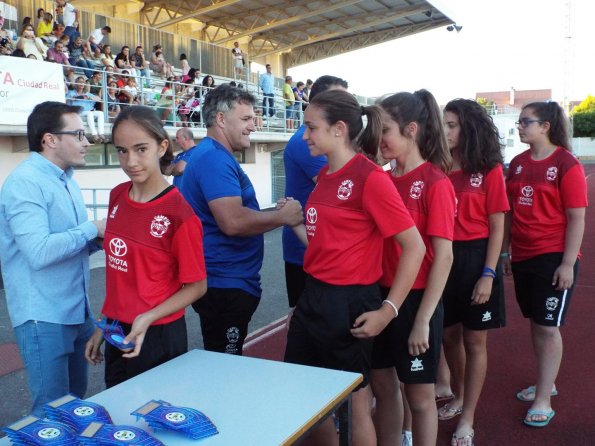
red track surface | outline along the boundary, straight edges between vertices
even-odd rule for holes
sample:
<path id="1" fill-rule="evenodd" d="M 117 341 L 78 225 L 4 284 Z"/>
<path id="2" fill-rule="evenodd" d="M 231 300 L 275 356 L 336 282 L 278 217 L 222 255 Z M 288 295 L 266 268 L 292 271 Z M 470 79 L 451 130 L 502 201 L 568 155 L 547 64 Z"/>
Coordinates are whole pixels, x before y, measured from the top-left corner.
<path id="1" fill-rule="evenodd" d="M 507 321 L 507 327 L 490 332 L 488 351 L 489 355 L 488 374 L 476 415 L 475 432 L 476 444 L 482 446 L 534 445 L 545 446 L 595 446 L 595 211 L 592 206 L 587 209 L 585 235 L 582 247 L 583 256 L 580 267 L 578 280 L 565 325 L 562 329 L 565 350 L 561 369 L 556 383 L 560 394 L 551 400 L 556 414 L 549 426 L 541 429 L 527 427 L 521 422 L 530 404 L 518 401 L 515 397 L 517 391 L 534 383 L 535 363 L 530 339 L 528 322 L 522 318 L 516 302 L 511 278 L 505 278 Z M 284 321 L 278 321 L 271 326 L 270 334 L 265 330 L 250 336 L 244 354 L 261 358 L 281 360 L 285 346 L 285 334 Z M 439 424 L 438 445 L 448 445 L 458 420 L 454 419 Z M 595 200 L 595 165 L 585 165 L 590 200 Z"/>

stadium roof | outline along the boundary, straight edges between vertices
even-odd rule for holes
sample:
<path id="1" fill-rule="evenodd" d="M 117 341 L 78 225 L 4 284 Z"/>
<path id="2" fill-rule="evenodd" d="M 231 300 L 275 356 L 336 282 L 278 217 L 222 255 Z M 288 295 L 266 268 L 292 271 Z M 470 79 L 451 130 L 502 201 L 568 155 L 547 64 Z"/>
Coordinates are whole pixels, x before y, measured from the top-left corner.
<path id="1" fill-rule="evenodd" d="M 287 67 L 298 65 L 436 28 L 454 24 L 453 20 L 435 6 L 441 0 L 298 0 L 287 2 L 276 0 L 145 0 L 141 12 L 144 23 L 155 28 L 162 28 L 189 20 L 199 21 L 202 25 L 201 40 L 222 45 L 238 40 L 248 43 L 248 52 L 252 60 L 274 54 L 284 54 Z"/>

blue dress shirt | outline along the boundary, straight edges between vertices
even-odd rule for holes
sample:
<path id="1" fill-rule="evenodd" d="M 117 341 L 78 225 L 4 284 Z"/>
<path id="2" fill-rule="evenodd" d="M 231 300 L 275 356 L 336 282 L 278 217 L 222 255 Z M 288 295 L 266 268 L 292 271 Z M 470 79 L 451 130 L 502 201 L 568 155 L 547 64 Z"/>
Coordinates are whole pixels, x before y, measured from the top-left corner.
<path id="1" fill-rule="evenodd" d="M 72 167 L 64 171 L 38 153 L 34 152 L 7 177 L 0 193 L 0 258 L 9 314 L 13 328 L 31 320 L 70 325 L 83 323 L 90 312 L 88 305 L 88 289 L 90 280 L 89 254 L 98 248 L 94 241 L 97 236 L 97 228 L 88 218 L 80 189 L 72 178 L 73 172 Z"/>
<path id="2" fill-rule="evenodd" d="M 274 76 L 271 74 L 265 73 L 260 75 L 259 84 L 259 86 L 265 94 L 273 94 L 274 92 Z"/>

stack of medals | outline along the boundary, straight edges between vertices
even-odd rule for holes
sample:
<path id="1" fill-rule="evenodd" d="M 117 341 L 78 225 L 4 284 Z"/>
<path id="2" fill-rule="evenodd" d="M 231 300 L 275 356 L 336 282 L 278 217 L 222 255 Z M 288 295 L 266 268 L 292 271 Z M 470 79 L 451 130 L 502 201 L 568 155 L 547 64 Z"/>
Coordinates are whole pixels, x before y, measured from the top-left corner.
<path id="1" fill-rule="evenodd" d="M 28 416 L 2 429 L 14 445 L 29 445 L 33 446 L 40 445 L 54 446 L 63 445 L 79 445 L 76 433 L 67 425 L 54 421 L 42 420 L 33 416 Z"/>
<path id="2" fill-rule="evenodd" d="M 79 434 L 92 422 L 98 422 L 112 424 L 111 417 L 104 407 L 96 403 L 81 400 L 72 395 L 67 395 L 45 405 L 44 409 L 49 420 L 60 422 L 70 427 L 75 433 Z"/>
<path id="3" fill-rule="evenodd" d="M 183 407 L 177 407 L 163 401 L 153 400 L 130 414 L 143 418 L 153 429 L 161 429 L 176 432 L 196 440 L 218 434 L 218 430 L 210 419 L 203 413 L 195 409 Z"/>
<path id="4" fill-rule="evenodd" d="M 139 428 L 131 426 L 106 424 L 96 422 L 92 422 L 80 435 L 78 439 L 81 446 L 111 446 L 124 444 L 138 446 L 164 446 L 162 442 L 155 438 L 145 431 Z"/>

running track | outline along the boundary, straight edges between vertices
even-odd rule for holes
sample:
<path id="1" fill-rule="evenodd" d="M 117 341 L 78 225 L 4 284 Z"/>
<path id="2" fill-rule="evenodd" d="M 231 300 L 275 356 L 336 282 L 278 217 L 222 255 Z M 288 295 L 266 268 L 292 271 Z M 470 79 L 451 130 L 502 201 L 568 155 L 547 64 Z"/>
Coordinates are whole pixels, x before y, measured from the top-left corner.
<path id="1" fill-rule="evenodd" d="M 528 324 L 522 317 L 515 300 L 512 278 L 505 278 L 507 327 L 490 332 L 488 351 L 489 355 L 488 374 L 476 415 L 475 426 L 475 443 L 480 446 L 536 445 L 543 446 L 595 446 L 595 210 L 591 205 L 586 212 L 586 227 L 582 250 L 583 256 L 580 267 L 578 280 L 565 325 L 562 329 L 565 351 L 557 383 L 559 395 L 551 399 L 556 415 L 548 427 L 541 429 L 527 427 L 522 422 L 529 405 L 516 400 L 515 395 L 518 390 L 532 384 L 535 369 Z M 282 358 L 285 345 L 285 319 L 281 319 L 250 335 L 245 348 L 245 354 L 268 359 L 278 360 Z M 457 419 L 439 423 L 438 445 L 449 445 Z M 595 201 L 595 164 L 587 164 L 585 168 L 590 202 Z"/>

